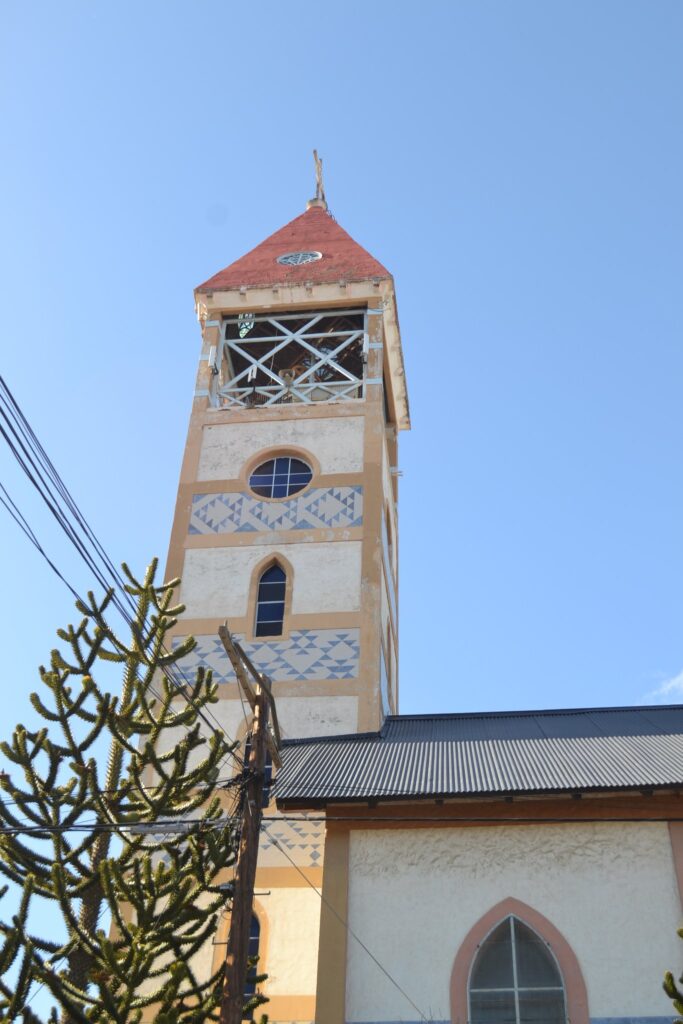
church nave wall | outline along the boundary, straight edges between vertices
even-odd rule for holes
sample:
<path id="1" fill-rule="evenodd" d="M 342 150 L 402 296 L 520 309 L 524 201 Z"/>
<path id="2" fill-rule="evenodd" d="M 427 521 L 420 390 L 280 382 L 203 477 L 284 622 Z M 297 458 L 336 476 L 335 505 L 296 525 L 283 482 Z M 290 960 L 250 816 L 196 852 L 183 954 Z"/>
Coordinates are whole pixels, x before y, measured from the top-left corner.
<path id="1" fill-rule="evenodd" d="M 586 987 L 591 1020 L 670 1019 L 670 1004 L 660 987 L 665 969 L 680 973 L 680 941 L 675 932 L 680 923 L 680 905 L 667 823 L 580 823 L 431 829 L 350 831 L 348 922 L 423 1011 L 435 1021 L 450 1021 L 449 986 L 454 959 L 467 933 L 493 906 L 511 897 L 531 907 L 558 929 L 578 960 Z M 353 940 L 348 943 L 346 1021 L 414 1021 L 415 1012 Z"/>

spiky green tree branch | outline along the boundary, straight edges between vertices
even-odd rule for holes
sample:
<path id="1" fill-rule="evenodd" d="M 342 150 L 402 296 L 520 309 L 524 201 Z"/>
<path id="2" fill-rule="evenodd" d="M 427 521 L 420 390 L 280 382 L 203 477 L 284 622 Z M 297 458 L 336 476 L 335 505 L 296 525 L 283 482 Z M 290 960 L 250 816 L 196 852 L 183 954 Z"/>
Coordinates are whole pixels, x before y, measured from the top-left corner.
<path id="1" fill-rule="evenodd" d="M 223 971 L 197 970 L 198 954 L 215 935 L 219 914 L 230 907 L 222 883 L 234 862 L 238 838 L 230 793 L 221 786 L 232 773 L 229 763 L 232 747 L 221 731 L 210 731 L 201 719 L 203 709 L 218 699 L 210 673 L 201 669 L 179 689 L 177 663 L 195 647 L 191 637 L 172 649 L 168 636 L 183 609 L 173 598 L 176 582 L 156 586 L 154 561 L 140 582 L 124 567 L 128 591 L 137 606 L 127 638 L 116 633 L 105 616 L 113 594 L 98 602 L 92 594 L 77 606 L 83 620 L 58 632 L 65 649 L 52 651 L 50 667 L 40 669 L 43 690 L 30 700 L 47 725 L 32 731 L 19 724 L 10 742 L 0 744 L 11 771 L 0 776 L 7 801 L 0 801 L 0 872 L 23 893 L 19 912 L 10 922 L 0 923 L 0 971 L 13 970 L 17 983 L 0 982 L 0 1011 L 4 1020 L 38 1020 L 26 1006 L 31 992 L 43 985 L 52 993 L 62 1021 L 133 1024 L 150 1015 L 161 1024 L 216 1020 Z M 59 908 L 64 935 L 55 941 L 30 933 L 31 912 L 43 901 Z M 123 670 L 120 696 L 113 696 L 96 681 L 101 662 L 112 662 Z M 97 753 L 106 738 L 110 745 L 104 773 Z M 108 935 L 102 926 L 104 916 L 112 922 Z"/>
<path id="2" fill-rule="evenodd" d="M 683 1024 L 683 992 L 678 986 L 671 971 L 666 971 L 664 979 L 663 986 L 667 995 L 672 1001 L 675 1009 L 680 1016 L 673 1021 L 673 1024 Z M 683 928 L 677 930 L 679 937 L 683 939 Z M 683 983 L 683 975 L 679 980 L 679 984 Z"/>

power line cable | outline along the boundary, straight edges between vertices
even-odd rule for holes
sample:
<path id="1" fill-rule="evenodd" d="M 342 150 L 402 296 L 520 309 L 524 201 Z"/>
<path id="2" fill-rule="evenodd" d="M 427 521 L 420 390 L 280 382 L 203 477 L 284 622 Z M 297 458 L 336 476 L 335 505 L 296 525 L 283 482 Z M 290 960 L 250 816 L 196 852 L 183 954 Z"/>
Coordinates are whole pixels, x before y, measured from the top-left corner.
<path id="1" fill-rule="evenodd" d="M 236 784 L 236 780 L 241 777 L 237 775 L 233 775 L 222 778 L 216 779 L 213 785 L 219 788 L 230 788 L 231 784 Z M 37 802 L 37 798 L 28 797 L 24 800 L 7 800 L 0 796 L 0 804 L 6 807 Z M 120 792 L 120 787 L 109 788 L 105 787 L 98 790 L 99 794 L 103 795 Z M 151 796 L 157 790 L 162 788 L 161 786 L 145 787 L 145 793 Z"/>
<path id="2" fill-rule="evenodd" d="M 30 995 L 26 1001 L 22 1009 L 25 1009 L 44 988 L 46 983 L 42 982 Z M 97 926 L 106 912 L 111 909 L 107 901 L 103 901 L 100 910 L 96 919 L 95 926 Z M 230 777 L 229 784 L 240 782 L 241 788 L 246 784 L 246 780 L 235 777 Z M 67 959 L 69 954 L 64 954 L 55 961 L 50 961 L 53 967 Z"/>
<path id="3" fill-rule="evenodd" d="M 135 604 L 126 588 L 126 584 L 94 533 L 44 449 L 18 404 L 5 380 L 0 375 L 0 416 L 5 422 L 7 429 L 0 422 L 0 432 L 18 463 L 58 523 L 105 591 L 113 590 L 113 602 L 129 626 L 132 621 L 128 608 L 135 612 Z M 185 692 L 186 679 L 175 666 L 164 666 L 161 670 L 214 734 L 226 735 L 225 730 L 207 706 L 205 714 Z M 14 519 L 75 597 L 83 603 L 76 591 L 48 557 L 35 535 L 11 498 L 7 496 L 16 513 L 8 508 Z M 51 481 L 76 523 L 75 529 L 52 492 L 46 475 Z M 86 544 L 91 543 L 104 567 L 104 573 Z M 239 768 L 244 767 L 235 751 L 229 751 L 225 757 L 232 756 Z M 79 536 L 79 530 L 85 534 L 86 542 Z M 207 720 L 207 713 L 213 720 L 214 726 Z M 107 574 L 113 579 L 114 587 L 107 578 Z M 150 686 L 152 693 L 160 699 L 154 689 Z"/>
<path id="4" fill-rule="evenodd" d="M 0 834 L 32 834 L 36 833 L 55 834 L 71 832 L 104 831 L 108 830 L 125 832 L 149 824 L 145 822 L 116 823 L 104 821 L 83 821 L 65 825 L 44 823 L 39 824 L 23 819 L 16 825 L 0 826 Z M 244 773 L 215 781 L 210 787 L 212 792 L 217 789 L 226 790 L 241 788 L 246 784 L 250 772 L 246 771 Z M 178 822 L 183 825 L 202 823 L 202 818 L 177 818 Z M 5 807 L 14 806 L 23 806 L 31 801 L 16 801 L 1 801 Z M 121 792 L 116 789 L 98 789 L 98 795 Z M 120 813 L 132 813 L 131 807 L 123 806 L 115 809 Z M 175 819 L 160 819 L 165 826 Z M 74 805 L 62 805 L 72 810 Z M 154 830 L 150 821 L 150 832 Z"/>
<path id="5" fill-rule="evenodd" d="M 70 591 L 76 600 L 80 600 L 79 596 L 75 590 L 62 574 L 54 563 L 47 554 L 37 539 L 33 531 L 16 505 L 11 498 L 3 484 L 0 481 L 0 490 L 2 490 L 4 497 L 0 494 L 0 501 L 29 540 L 33 544 L 49 565 L 57 576 L 66 586 Z"/>
<path id="6" fill-rule="evenodd" d="M 88 535 L 122 589 L 125 589 L 125 584 L 116 567 L 92 530 L 60 476 L 8 387 L 2 379 L 2 388 L 25 429 L 37 448 L 55 483 L 67 502 L 77 520 Z"/>
<path id="7" fill-rule="evenodd" d="M 436 816 L 430 817 L 409 816 L 383 817 L 323 816 L 312 818 L 278 815 L 262 819 L 262 830 L 268 829 L 270 823 L 287 822 L 306 823 L 323 823 L 335 822 L 365 824 L 436 824 L 455 827 L 467 825 L 565 824 L 590 823 L 596 819 L 564 816 L 542 817 L 530 816 L 510 818 L 503 816 L 471 816 L 450 819 Z M 56 834 L 74 832 L 127 832 L 143 828 L 154 834 L 156 823 L 159 833 L 175 831 L 171 826 L 178 824 L 184 826 L 201 825 L 208 831 L 224 828 L 224 821 L 206 822 L 200 818 L 170 820 L 154 822 L 126 823 L 90 822 L 62 826 L 40 825 L 35 826 L 27 823 L 25 827 L 0 827 L 0 834 Z M 630 824 L 645 823 L 682 822 L 683 818 L 669 815 L 653 815 L 642 817 L 625 815 L 610 818 L 609 822 Z M 248 779 L 243 779 L 232 788 L 241 791 Z"/>
<path id="8" fill-rule="evenodd" d="M 28 997 L 23 1006 L 22 1010 L 27 1008 L 30 1004 L 40 993 L 45 988 L 46 982 L 41 982 Z M 104 900 L 96 919 L 95 926 L 99 924 L 105 914 L 111 909 L 108 902 Z M 241 789 L 246 783 L 246 780 L 238 776 L 234 776 L 227 780 L 227 788 L 239 784 Z M 69 954 L 66 953 L 56 959 L 48 961 L 53 968 L 67 959 Z M 121 826 L 117 831 L 131 831 Z M 201 823 L 201 819 L 196 819 L 190 823 Z M 0 829 L 0 834 L 6 833 L 7 830 Z M 186 820 L 183 824 L 189 824 Z M 65 828 L 63 831 L 70 830 Z M 51 832 L 56 830 L 50 829 Z M 228 814 L 228 818 L 232 817 Z"/>
<path id="9" fill-rule="evenodd" d="M 55 519 L 102 586 L 109 589 L 105 578 L 85 545 L 50 491 L 50 486 L 43 473 L 37 460 L 31 450 L 32 442 L 13 418 L 12 407 L 8 405 L 5 392 L 9 390 L 0 376 L 0 416 L 5 422 L 5 426 L 0 425 L 0 431 L 19 465 L 44 502 Z M 117 594 L 117 606 L 120 604 Z"/>

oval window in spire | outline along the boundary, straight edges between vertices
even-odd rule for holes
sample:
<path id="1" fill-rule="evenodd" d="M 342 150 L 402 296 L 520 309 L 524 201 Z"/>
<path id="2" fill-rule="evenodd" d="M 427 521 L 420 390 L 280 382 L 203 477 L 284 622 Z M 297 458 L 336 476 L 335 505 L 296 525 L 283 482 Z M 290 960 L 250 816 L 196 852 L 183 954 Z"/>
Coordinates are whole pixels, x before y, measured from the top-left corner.
<path id="1" fill-rule="evenodd" d="M 279 255 L 276 260 L 279 264 L 289 266 L 298 266 L 320 260 L 322 257 L 322 253 L 318 251 L 297 251 Z"/>

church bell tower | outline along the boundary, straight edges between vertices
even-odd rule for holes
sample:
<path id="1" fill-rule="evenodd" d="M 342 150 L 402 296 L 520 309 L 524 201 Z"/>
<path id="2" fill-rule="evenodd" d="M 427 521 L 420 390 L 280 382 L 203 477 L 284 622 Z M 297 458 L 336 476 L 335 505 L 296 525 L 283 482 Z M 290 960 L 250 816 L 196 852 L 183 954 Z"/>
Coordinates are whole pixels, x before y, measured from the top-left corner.
<path id="1" fill-rule="evenodd" d="M 293 737 L 362 732 L 379 728 L 386 714 L 398 711 L 397 432 L 410 426 L 393 276 L 345 232 L 329 213 L 320 187 L 305 212 L 196 289 L 195 296 L 202 337 L 202 347 L 167 564 L 167 577 L 182 577 L 181 598 L 187 609 L 179 627 L 197 637 L 197 650 L 183 665 L 191 673 L 199 662 L 211 666 L 222 698 L 216 709 L 229 735 L 237 736 L 243 716 L 236 682 L 216 630 L 226 620 L 255 664 L 272 678 L 283 735 Z"/>

